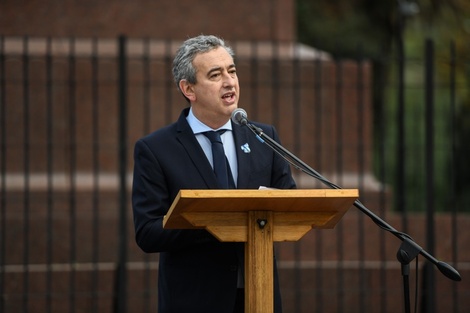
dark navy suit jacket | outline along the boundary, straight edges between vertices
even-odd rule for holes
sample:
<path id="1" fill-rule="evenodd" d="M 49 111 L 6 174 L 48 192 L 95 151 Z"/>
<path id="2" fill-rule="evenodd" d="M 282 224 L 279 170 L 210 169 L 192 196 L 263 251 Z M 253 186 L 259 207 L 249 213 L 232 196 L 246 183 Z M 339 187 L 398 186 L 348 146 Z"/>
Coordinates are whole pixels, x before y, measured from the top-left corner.
<path id="1" fill-rule="evenodd" d="M 137 243 L 142 250 L 149 253 L 159 252 L 158 307 L 160 313 L 232 313 L 237 289 L 237 271 L 239 259 L 236 252 L 244 251 L 243 243 L 221 243 L 205 230 L 175 230 L 163 229 L 162 220 L 180 189 L 217 189 L 217 181 L 211 166 L 190 127 L 186 119 L 189 109 L 184 109 L 177 122 L 154 132 L 136 142 L 134 154 L 134 172 L 132 198 L 136 239 Z M 232 124 L 233 134 L 237 152 L 238 172 L 237 189 L 257 189 L 262 186 L 284 189 L 295 188 L 295 183 L 291 176 L 290 168 L 287 163 L 264 144 L 259 141 L 247 127 Z M 281 303 L 276 264 L 275 261 L 274 280 L 275 313 L 281 312 Z M 256 123 L 268 136 L 278 141 L 278 136 L 273 126 Z M 249 154 L 240 147 L 247 143 L 250 149 Z"/>

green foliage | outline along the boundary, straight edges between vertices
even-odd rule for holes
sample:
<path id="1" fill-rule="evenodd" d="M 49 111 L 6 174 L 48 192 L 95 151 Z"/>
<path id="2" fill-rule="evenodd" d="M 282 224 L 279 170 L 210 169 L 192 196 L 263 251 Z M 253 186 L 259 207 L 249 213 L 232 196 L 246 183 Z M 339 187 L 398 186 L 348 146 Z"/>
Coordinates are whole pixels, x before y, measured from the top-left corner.
<path id="1" fill-rule="evenodd" d="M 394 1 L 389 0 L 379 1 L 358 0 L 348 1 L 321 1 L 297 0 L 297 7 L 298 37 L 300 41 L 318 48 L 328 51 L 337 56 L 342 57 L 355 56 L 358 50 L 357 47 L 358 43 L 363 43 L 362 52 L 370 57 L 379 56 L 383 51 L 384 47 L 389 47 L 393 33 L 393 5 Z"/>
<path id="2" fill-rule="evenodd" d="M 469 143 L 470 133 L 470 0 L 423 0 L 419 2 L 419 13 L 410 15 L 411 1 L 336 0 L 332 1 L 297 0 L 298 37 L 301 42 L 329 52 L 335 56 L 353 58 L 360 56 L 373 60 L 375 77 L 385 77 L 385 88 L 375 85 L 373 98 L 376 117 L 385 116 L 385 135 L 381 142 L 376 141 L 377 146 L 383 145 L 385 153 L 386 182 L 393 186 L 400 183 L 395 180 L 397 165 L 397 68 L 397 39 L 403 39 L 406 66 L 405 79 L 405 183 L 407 192 L 406 205 L 408 210 L 425 211 L 425 188 L 426 182 L 424 121 L 425 111 L 424 88 L 424 42 L 431 38 L 435 44 L 434 133 L 435 206 L 437 210 L 457 209 L 470 212 L 470 196 L 466 191 L 470 189 Z M 455 63 L 455 93 L 451 92 L 452 63 Z M 381 125 L 376 124 L 374 133 L 379 133 Z M 374 84 L 381 79 L 373 79 Z"/>

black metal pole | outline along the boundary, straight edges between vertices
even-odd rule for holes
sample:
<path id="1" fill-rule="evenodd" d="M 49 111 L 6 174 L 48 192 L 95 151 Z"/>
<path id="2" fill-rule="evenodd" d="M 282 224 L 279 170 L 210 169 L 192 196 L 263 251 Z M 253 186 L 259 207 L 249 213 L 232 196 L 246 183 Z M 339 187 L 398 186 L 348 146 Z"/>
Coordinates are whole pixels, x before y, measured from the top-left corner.
<path id="1" fill-rule="evenodd" d="M 30 70 L 29 47 L 29 39 L 26 35 L 23 39 L 22 71 L 23 73 L 23 146 L 23 154 L 24 176 L 25 179 L 23 194 L 23 217 L 24 221 L 23 226 L 23 271 L 23 312 L 27 312 L 30 301 L 30 273 L 28 265 L 30 260 L 30 238 L 31 198 L 30 181 L 31 169 L 30 164 L 31 158 L 30 151 L 31 147 L 30 128 L 31 117 L 30 98 Z"/>
<path id="2" fill-rule="evenodd" d="M 126 267 L 127 257 L 127 183 L 126 175 L 127 169 L 127 121 L 126 117 L 127 113 L 127 88 L 126 37 L 122 35 L 118 37 L 118 44 L 119 48 L 118 55 L 118 112 L 119 116 L 118 135 L 119 183 L 119 225 L 118 232 L 119 244 L 116 288 L 115 301 L 115 308 L 114 312 L 121 313 L 127 312 L 127 271 Z"/>
<path id="3" fill-rule="evenodd" d="M 405 231 L 407 230 L 407 225 L 406 194 L 405 171 L 406 166 L 405 161 L 405 82 L 405 55 L 403 38 L 405 25 L 405 17 L 404 17 L 400 7 L 398 9 L 398 16 L 397 49 L 398 85 L 397 114 L 396 116 L 397 120 L 397 153 L 396 158 L 397 162 L 396 167 L 396 179 L 395 183 L 396 195 L 396 208 L 402 215 L 403 226 Z"/>
<path id="4" fill-rule="evenodd" d="M 5 76 L 6 78 L 5 71 L 4 42 L 4 38 L 2 35 L 0 38 L 0 185 L 1 183 L 0 192 L 0 263 L 0 267 L 4 268 L 6 260 L 5 261 L 6 243 L 6 168 L 7 164 L 6 159 L 6 120 L 5 113 L 6 115 Z M 5 282 L 5 275 L 3 270 L 0 270 L 0 291 L 3 293 Z M 0 299 L 0 312 L 4 312 L 5 308 L 5 302 L 3 294 Z"/>
<path id="5" fill-rule="evenodd" d="M 429 253 L 434 254 L 435 237 L 434 228 L 434 213 L 435 209 L 434 204 L 434 127 L 433 123 L 434 119 L 434 84 L 433 80 L 434 74 L 434 49 L 433 42 L 428 38 L 425 43 L 425 132 L 425 169 L 426 221 L 426 248 Z M 426 285 L 423 288 L 423 304 L 426 313 L 431 313 L 435 312 L 435 287 L 434 268 L 431 266 L 427 266 L 424 272 Z"/>
<path id="6" fill-rule="evenodd" d="M 450 152 L 451 150 L 450 175 L 451 179 L 450 194 L 451 217 L 452 241 L 453 243 L 457 243 L 458 231 L 457 221 L 458 217 L 456 190 L 456 147 L 457 145 L 456 134 L 456 68 L 457 64 L 456 59 L 456 45 L 454 40 L 450 44 L 450 75 L 449 79 L 450 83 L 450 132 L 452 134 L 451 141 L 452 142 Z M 455 283 L 452 287 L 452 295 L 454 307 L 453 308 L 454 313 L 458 313 L 459 294 Z M 457 263 L 458 257 L 456 245 L 454 244 L 452 251 L 452 259 L 455 265 Z"/>
<path id="7" fill-rule="evenodd" d="M 70 186 L 69 193 L 69 220 L 70 224 L 69 235 L 69 247 L 70 245 L 69 260 L 70 264 L 75 264 L 77 260 L 77 184 L 78 158 L 77 154 L 78 150 L 77 136 L 78 132 L 77 121 L 77 67 L 76 44 L 76 40 L 73 36 L 68 43 L 70 48 L 68 58 L 69 71 L 68 84 L 68 88 L 69 94 L 68 98 L 69 104 L 68 120 L 69 126 L 69 148 L 70 146 L 69 177 Z M 72 266 L 69 274 L 69 284 L 70 288 L 69 297 L 69 312 L 74 313 L 76 310 L 76 289 L 77 275 L 75 266 Z"/>

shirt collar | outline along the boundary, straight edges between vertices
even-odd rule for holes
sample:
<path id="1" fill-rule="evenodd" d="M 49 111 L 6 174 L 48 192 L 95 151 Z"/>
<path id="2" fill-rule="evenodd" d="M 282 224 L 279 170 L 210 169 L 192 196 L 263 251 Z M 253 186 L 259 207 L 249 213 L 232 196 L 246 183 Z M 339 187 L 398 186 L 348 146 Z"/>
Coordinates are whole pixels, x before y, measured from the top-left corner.
<path id="1" fill-rule="evenodd" d="M 197 119 L 193 113 L 192 107 L 191 107 L 188 115 L 186 118 L 194 134 L 197 134 L 208 131 L 212 131 L 213 129 L 206 125 L 204 123 Z M 217 130 L 221 129 L 232 130 L 232 125 L 230 119 L 229 119 L 226 124 L 219 128 L 215 130 Z"/>

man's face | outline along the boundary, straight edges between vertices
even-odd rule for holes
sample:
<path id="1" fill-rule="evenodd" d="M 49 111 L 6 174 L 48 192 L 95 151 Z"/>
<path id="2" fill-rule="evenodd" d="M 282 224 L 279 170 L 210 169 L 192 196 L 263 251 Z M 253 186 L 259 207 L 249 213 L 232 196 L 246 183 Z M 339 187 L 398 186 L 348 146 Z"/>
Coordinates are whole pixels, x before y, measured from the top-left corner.
<path id="1" fill-rule="evenodd" d="M 239 93 L 239 84 L 235 65 L 233 59 L 227 51 L 223 48 L 219 47 L 208 52 L 197 55 L 193 61 L 196 72 L 197 83 L 192 86 L 192 99 L 190 98 L 195 116 L 207 125 L 213 128 L 218 128 L 227 122 L 230 117 L 233 110 L 238 107 Z"/>

